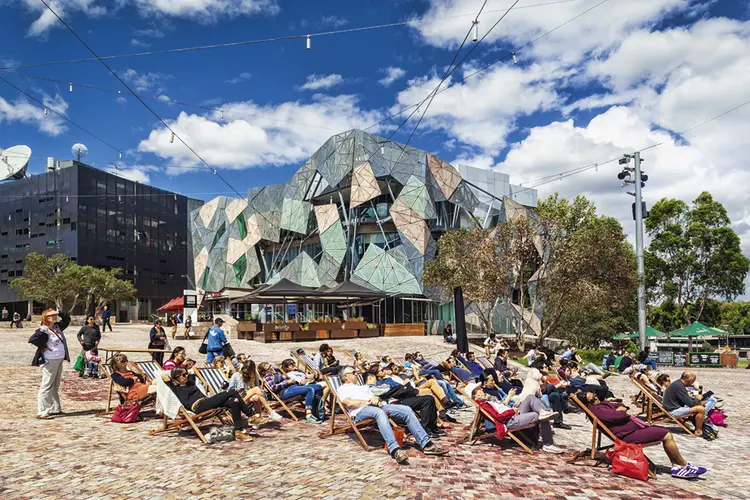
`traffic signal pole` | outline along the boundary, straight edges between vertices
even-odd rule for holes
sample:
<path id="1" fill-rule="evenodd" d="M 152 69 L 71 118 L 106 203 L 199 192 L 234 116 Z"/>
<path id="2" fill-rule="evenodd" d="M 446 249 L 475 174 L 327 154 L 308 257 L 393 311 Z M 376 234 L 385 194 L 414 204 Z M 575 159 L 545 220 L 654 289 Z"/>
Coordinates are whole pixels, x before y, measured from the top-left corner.
<path id="1" fill-rule="evenodd" d="M 641 351 L 645 350 L 646 344 L 646 313 L 645 284 L 644 271 L 645 267 L 644 260 L 644 233 L 643 214 L 641 166 L 640 152 L 635 152 L 634 157 L 635 214 L 637 273 L 638 286 L 637 297 L 638 312 L 639 342 Z"/>

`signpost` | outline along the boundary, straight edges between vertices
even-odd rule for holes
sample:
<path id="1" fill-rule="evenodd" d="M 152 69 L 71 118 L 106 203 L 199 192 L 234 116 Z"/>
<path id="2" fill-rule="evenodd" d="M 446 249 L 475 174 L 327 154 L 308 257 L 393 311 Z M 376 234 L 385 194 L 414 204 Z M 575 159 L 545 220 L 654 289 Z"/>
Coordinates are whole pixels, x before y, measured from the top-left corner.
<path id="1" fill-rule="evenodd" d="M 691 352 L 690 352 L 688 356 L 688 364 L 691 366 L 721 366 L 721 353 Z"/>

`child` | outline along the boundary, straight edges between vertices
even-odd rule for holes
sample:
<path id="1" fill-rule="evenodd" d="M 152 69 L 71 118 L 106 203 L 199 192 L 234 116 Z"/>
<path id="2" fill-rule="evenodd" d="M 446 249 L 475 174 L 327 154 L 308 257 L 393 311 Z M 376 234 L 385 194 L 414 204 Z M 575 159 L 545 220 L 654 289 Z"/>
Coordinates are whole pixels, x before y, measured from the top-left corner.
<path id="1" fill-rule="evenodd" d="M 101 357 L 98 354 L 98 350 L 96 345 L 89 350 L 85 351 L 85 355 L 84 355 L 88 370 L 88 378 L 97 378 L 99 375 L 98 369 L 99 367 L 98 363 L 101 361 Z"/>

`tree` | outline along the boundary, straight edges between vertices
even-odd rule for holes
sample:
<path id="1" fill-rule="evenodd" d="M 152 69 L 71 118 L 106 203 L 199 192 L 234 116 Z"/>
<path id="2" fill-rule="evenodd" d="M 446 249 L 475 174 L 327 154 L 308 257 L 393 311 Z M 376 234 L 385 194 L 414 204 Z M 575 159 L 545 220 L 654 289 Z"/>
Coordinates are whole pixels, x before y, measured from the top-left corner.
<path id="1" fill-rule="evenodd" d="M 721 302 L 719 308 L 721 314 L 719 323 L 713 325 L 722 328 L 724 324 L 728 333 L 732 335 L 750 335 L 750 302 Z"/>
<path id="2" fill-rule="evenodd" d="M 10 285 L 21 297 L 32 299 L 48 306 L 52 305 L 59 311 L 71 312 L 76 306 L 84 302 L 89 303 L 93 301 L 97 308 L 112 300 L 126 300 L 135 296 L 136 290 L 132 283 L 118 278 L 122 271 L 118 269 L 105 270 L 88 266 L 79 266 L 64 254 L 57 254 L 48 258 L 38 253 L 30 253 L 26 258 L 24 269 L 24 276 L 13 280 Z"/>
<path id="3" fill-rule="evenodd" d="M 750 270 L 750 261 L 741 252 L 739 236 L 729 227 L 730 221 L 724 206 L 705 191 L 692 202 L 692 209 L 683 201 L 665 198 L 654 204 L 645 223 L 647 232 L 651 239 L 646 258 L 646 284 L 650 299 L 665 302 L 675 302 L 681 323 L 688 324 L 701 318 L 710 298 L 732 300 L 745 292 L 744 280 Z"/>
<path id="4" fill-rule="evenodd" d="M 487 333 L 492 332 L 492 312 L 500 297 L 505 294 L 508 286 L 508 275 L 507 266 L 501 260 L 496 250 L 495 243 L 490 232 L 480 228 L 470 229 L 462 228 L 445 233 L 437 242 L 437 256 L 425 266 L 423 280 L 425 284 L 441 287 L 446 299 L 456 287 L 462 287 L 467 304 L 467 310 L 470 306 L 477 313 Z"/>

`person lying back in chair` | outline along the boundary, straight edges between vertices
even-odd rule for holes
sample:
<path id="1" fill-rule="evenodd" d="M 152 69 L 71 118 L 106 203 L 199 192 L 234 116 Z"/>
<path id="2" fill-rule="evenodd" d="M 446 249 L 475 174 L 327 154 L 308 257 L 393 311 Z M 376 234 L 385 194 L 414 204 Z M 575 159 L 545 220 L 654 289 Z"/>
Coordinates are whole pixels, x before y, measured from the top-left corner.
<path id="1" fill-rule="evenodd" d="M 433 443 L 430 437 L 420 423 L 412 409 L 404 405 L 392 404 L 385 404 L 377 397 L 373 396 L 368 386 L 358 385 L 356 372 L 350 367 L 344 367 L 340 373 L 344 382 L 337 390 L 338 396 L 355 423 L 371 418 L 375 420 L 381 435 L 385 441 L 391 456 L 400 464 L 408 464 L 408 454 L 399 446 L 390 423 L 389 417 L 399 424 L 406 426 L 414 437 L 422 451 L 426 455 L 444 455 L 448 453 Z"/>
<path id="2" fill-rule="evenodd" d="M 510 430 L 537 424 L 537 429 L 528 429 L 534 432 L 533 441 L 536 445 L 538 438 L 538 431 L 540 430 L 543 445 L 542 450 L 548 453 L 563 453 L 564 449 L 554 446 L 552 429 L 549 421 L 555 417 L 556 413 L 547 411 L 539 399 L 532 395 L 527 396 L 520 404 L 514 407 L 509 406 L 510 400 L 515 394 L 514 388 L 502 402 L 484 392 L 480 383 L 469 384 L 466 388 L 472 399 L 486 401 L 501 415 L 505 412 L 512 411 L 516 413 L 503 424 Z M 494 424 L 486 419 L 485 427 L 489 432 L 494 428 Z"/>

